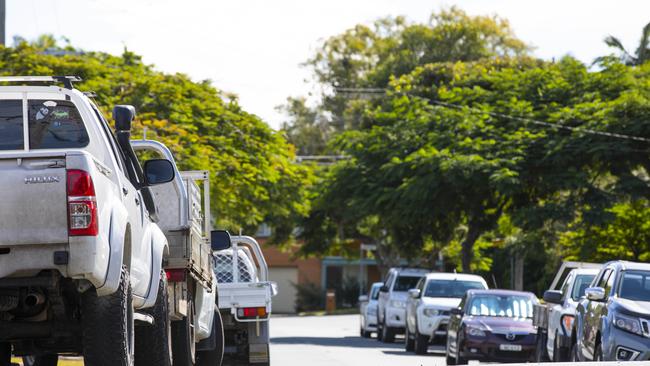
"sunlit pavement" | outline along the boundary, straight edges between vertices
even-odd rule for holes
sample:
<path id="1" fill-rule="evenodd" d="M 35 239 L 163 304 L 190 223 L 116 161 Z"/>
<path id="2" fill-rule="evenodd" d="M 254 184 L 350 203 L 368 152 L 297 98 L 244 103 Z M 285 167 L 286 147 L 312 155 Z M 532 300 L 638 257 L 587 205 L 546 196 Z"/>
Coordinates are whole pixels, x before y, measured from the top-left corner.
<path id="1" fill-rule="evenodd" d="M 306 317 L 276 317 L 271 320 L 271 364 L 285 366 L 333 366 L 358 366 L 362 365 L 381 366 L 428 366 L 445 365 L 445 361 L 442 347 L 430 347 L 428 355 L 418 356 L 410 352 L 405 352 L 403 338 L 398 338 L 395 344 L 387 344 L 379 342 L 375 339 L 364 339 L 359 336 L 359 315 L 343 315 L 341 316 Z"/>

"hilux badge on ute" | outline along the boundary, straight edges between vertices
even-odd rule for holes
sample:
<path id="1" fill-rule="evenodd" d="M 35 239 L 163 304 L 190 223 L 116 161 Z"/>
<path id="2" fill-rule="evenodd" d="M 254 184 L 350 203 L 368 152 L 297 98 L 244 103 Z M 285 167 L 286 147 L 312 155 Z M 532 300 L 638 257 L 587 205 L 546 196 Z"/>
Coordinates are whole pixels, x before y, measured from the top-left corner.
<path id="1" fill-rule="evenodd" d="M 31 184 L 50 183 L 56 183 L 60 182 L 60 178 L 57 176 L 32 176 L 30 177 L 25 177 L 24 179 L 24 183 L 27 184 Z"/>

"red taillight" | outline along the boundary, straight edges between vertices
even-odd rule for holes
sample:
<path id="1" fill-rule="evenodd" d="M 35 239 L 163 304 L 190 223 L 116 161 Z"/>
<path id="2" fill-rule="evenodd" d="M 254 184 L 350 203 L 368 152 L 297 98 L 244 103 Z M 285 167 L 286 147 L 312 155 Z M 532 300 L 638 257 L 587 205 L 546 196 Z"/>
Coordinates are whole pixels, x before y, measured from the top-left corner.
<path id="1" fill-rule="evenodd" d="M 69 236 L 98 236 L 97 206 L 94 185 L 89 173 L 81 170 L 67 170 L 67 185 L 69 224 Z"/>
<path id="2" fill-rule="evenodd" d="M 186 281 L 186 273 L 185 269 L 166 269 L 166 275 L 168 282 L 182 282 Z"/>
<path id="3" fill-rule="evenodd" d="M 239 318 L 258 318 L 256 317 L 264 318 L 267 316 L 267 312 L 265 307 L 254 307 L 252 308 L 240 308 L 237 310 L 237 314 Z"/>

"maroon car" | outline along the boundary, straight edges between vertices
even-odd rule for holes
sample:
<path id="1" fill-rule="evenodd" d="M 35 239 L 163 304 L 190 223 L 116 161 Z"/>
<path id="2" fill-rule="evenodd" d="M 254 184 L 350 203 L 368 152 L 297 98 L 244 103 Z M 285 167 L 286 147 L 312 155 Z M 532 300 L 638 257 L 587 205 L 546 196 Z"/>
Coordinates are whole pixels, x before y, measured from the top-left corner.
<path id="1" fill-rule="evenodd" d="M 451 365 L 464 364 L 469 360 L 478 360 L 492 362 L 518 362 L 533 361 L 535 356 L 537 330 L 532 323 L 533 305 L 539 302 L 533 293 L 504 290 L 471 290 L 466 293 L 458 308 L 452 309 L 450 322 L 448 327 L 447 348 L 447 363 Z"/>

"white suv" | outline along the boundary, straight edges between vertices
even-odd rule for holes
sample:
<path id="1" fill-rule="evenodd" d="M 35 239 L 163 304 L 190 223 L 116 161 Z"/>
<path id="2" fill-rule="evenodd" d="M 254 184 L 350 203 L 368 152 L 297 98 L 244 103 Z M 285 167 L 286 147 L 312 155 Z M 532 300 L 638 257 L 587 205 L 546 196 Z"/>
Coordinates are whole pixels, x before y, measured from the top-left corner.
<path id="1" fill-rule="evenodd" d="M 408 296 L 408 290 L 415 288 L 420 279 L 430 271 L 425 269 L 407 268 L 391 268 L 388 273 L 384 282 L 384 286 L 381 287 L 378 302 L 378 340 L 387 343 L 392 343 L 395 339 L 395 335 L 404 333 L 406 322 L 406 303 Z"/>
<path id="2" fill-rule="evenodd" d="M 153 311 L 149 314 L 134 312 L 139 309 L 166 307 L 163 287 L 162 262 L 167 243 L 165 236 L 155 223 L 156 210 L 149 186 L 171 181 L 175 176 L 170 161 L 158 159 L 147 161 L 142 169 L 130 146 L 130 128 L 135 112 L 131 106 L 115 106 L 114 113 L 118 132 L 114 134 L 96 105 L 83 93 L 71 87 L 75 77 L 2 77 L 0 81 L 23 84 L 63 83 L 64 87 L 49 85 L 0 86 L 0 189 L 3 193 L 0 210 L 0 366 L 10 365 L 10 355 L 29 356 L 38 365 L 56 365 L 59 353 L 83 355 L 88 365 L 132 366 L 134 359 L 169 358 L 170 338 L 152 342 L 150 347 L 139 347 L 136 355 L 134 319 L 153 324 L 166 324 L 167 314 Z"/>
<path id="3" fill-rule="evenodd" d="M 409 298 L 407 302 L 406 319 L 406 339 L 405 346 L 407 351 L 413 351 L 417 354 L 426 354 L 430 342 L 444 344 L 447 338 L 447 328 L 452 308 L 458 307 L 462 298 L 469 289 L 488 289 L 487 284 L 483 278 L 477 275 L 446 273 L 431 273 L 422 278 L 415 288 L 409 291 Z"/>

